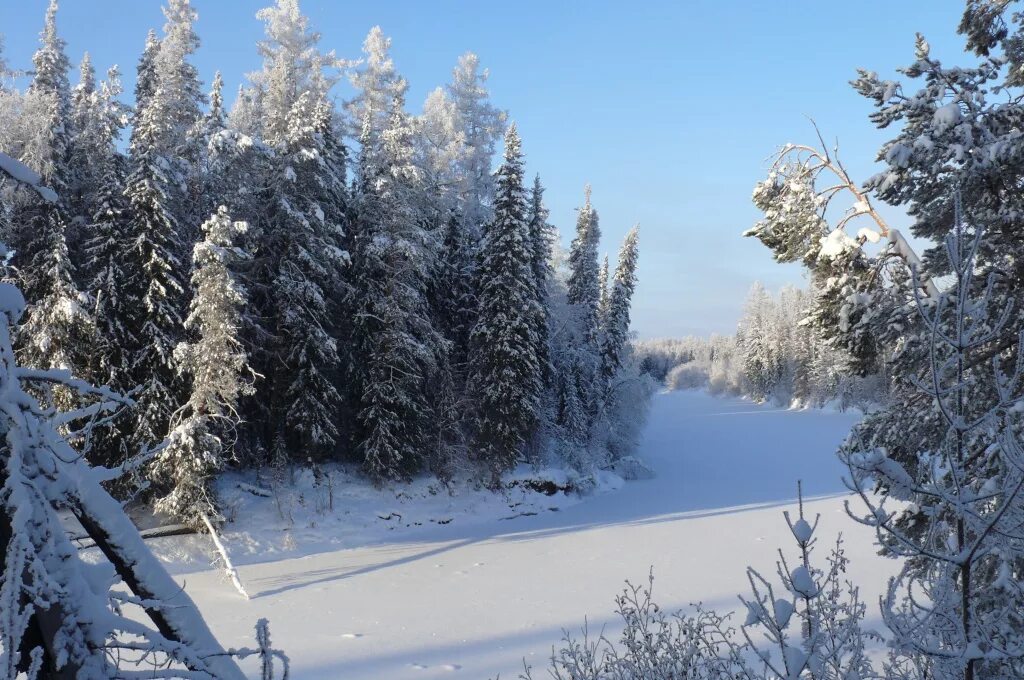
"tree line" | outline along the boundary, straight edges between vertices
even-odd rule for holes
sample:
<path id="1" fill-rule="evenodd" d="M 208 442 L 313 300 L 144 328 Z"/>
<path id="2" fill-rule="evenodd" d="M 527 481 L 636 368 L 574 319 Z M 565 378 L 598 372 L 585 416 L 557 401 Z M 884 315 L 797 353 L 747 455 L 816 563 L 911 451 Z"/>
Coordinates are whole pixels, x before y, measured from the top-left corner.
<path id="1" fill-rule="evenodd" d="M 779 405 L 821 407 L 827 405 L 873 408 L 885 403 L 887 392 L 884 364 L 861 375 L 852 370 L 843 349 L 821 338 L 807 319 L 814 303 L 814 293 L 788 285 L 784 286 L 774 295 L 756 281 L 749 291 L 735 335 L 638 341 L 634 347 L 641 371 L 665 383 L 669 389 L 705 389 L 713 394 L 746 397 L 758 402 L 770 401 Z"/>
<path id="2" fill-rule="evenodd" d="M 521 462 L 557 462 L 584 473 L 627 454 L 636 439 L 650 389 L 631 356 L 629 325 L 638 254 L 638 230 L 626 236 L 614 270 L 599 262 L 600 222 L 587 188 L 568 255 L 559 256 L 539 177 L 527 181 L 518 128 L 489 101 L 486 72 L 472 53 L 459 58 L 451 83 L 430 93 L 419 116 L 406 111 L 406 84 L 390 58 L 390 41 L 377 26 L 368 33 L 359 62 L 347 62 L 326 51 L 295 0 L 282 0 L 258 13 L 266 34 L 256 47 L 263 65 L 242 84 L 229 110 L 219 72 L 206 93 L 192 57 L 200 47 L 190 0 L 167 0 L 162 35 L 150 31 L 139 59 L 133 102 L 125 105 L 117 66 L 100 81 L 87 54 L 81 60 L 77 84 L 70 84 L 71 61 L 57 27 L 58 2 L 50 1 L 25 89 L 0 60 L 0 150 L 28 166 L 60 197 L 53 203 L 11 180 L 0 182 L 0 237 L 11 247 L 4 274 L 24 291 L 28 309 L 14 336 L 20 362 L 41 369 L 57 369 L 128 395 L 133 405 L 106 419 L 80 444 L 92 463 L 115 467 L 164 441 L 140 473 L 156 508 L 194 526 L 218 513 L 211 481 L 223 466 L 333 460 L 356 462 L 377 484 L 428 471 L 447 481 L 461 474 L 497 488 L 502 474 Z M 73 396 L 58 383 L 36 395 L 53 409 L 71 409 Z M 337 102 L 332 88 L 347 74 L 357 94 L 351 101 Z M 492 173 L 494 155 L 503 141 L 501 167 Z"/>

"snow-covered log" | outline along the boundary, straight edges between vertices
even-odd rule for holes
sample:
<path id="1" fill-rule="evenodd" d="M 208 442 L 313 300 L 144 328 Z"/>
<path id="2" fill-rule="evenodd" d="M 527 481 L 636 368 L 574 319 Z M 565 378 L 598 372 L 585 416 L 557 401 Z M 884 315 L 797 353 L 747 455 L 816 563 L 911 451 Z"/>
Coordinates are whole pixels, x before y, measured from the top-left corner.
<path id="1" fill-rule="evenodd" d="M 236 569 L 230 559 L 228 551 L 221 541 L 214 525 L 207 514 L 203 513 L 202 519 L 223 561 L 225 572 L 231 580 L 237 591 L 246 599 L 251 599 L 241 582 Z"/>

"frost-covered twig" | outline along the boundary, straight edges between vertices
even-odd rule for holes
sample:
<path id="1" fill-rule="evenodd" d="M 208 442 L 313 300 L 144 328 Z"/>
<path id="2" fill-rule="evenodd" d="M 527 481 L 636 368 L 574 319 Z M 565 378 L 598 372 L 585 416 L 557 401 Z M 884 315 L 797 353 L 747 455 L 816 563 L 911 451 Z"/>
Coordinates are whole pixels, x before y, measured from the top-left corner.
<path id="1" fill-rule="evenodd" d="M 250 648 L 232 649 L 229 653 L 238 658 L 243 659 L 253 656 L 259 656 L 261 661 L 261 671 L 260 680 L 275 680 L 274 663 L 275 658 L 280 662 L 282 669 L 282 675 L 280 680 L 288 680 L 290 669 L 290 660 L 284 652 L 272 648 L 270 637 L 268 619 L 262 618 L 257 621 L 256 628 L 256 638 L 258 646 L 255 650 Z"/>

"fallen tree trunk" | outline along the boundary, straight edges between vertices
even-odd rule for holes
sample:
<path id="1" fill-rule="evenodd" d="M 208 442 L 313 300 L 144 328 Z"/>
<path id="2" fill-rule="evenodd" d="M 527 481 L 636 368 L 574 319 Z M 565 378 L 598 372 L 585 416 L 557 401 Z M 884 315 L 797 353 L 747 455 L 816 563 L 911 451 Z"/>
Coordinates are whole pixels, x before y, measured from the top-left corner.
<path id="1" fill-rule="evenodd" d="M 155 556 L 146 549 L 134 525 L 122 511 L 119 503 L 97 484 L 85 484 L 79 483 L 77 504 L 72 510 L 85 531 L 112 564 L 128 589 L 144 602 L 143 608 L 158 630 L 164 637 L 188 646 L 204 659 L 208 668 L 195 670 L 205 670 L 221 680 L 245 680 L 245 676 L 233 659 L 215 638 L 192 600 L 167 572 Z M 82 470 L 69 471 L 69 475 L 80 477 Z M 78 467 L 73 463 L 67 467 Z"/>
<path id="2" fill-rule="evenodd" d="M 184 535 L 189 535 L 198 533 L 194 528 L 183 524 L 172 524 L 147 529 L 143 530 L 139 530 L 140 537 L 145 540 L 155 538 L 170 537 Z M 84 533 L 71 536 L 70 539 L 79 543 L 77 547 L 80 549 L 87 549 L 97 546 L 92 540 L 88 533 Z"/>
<path id="3" fill-rule="evenodd" d="M 228 575 L 236 589 L 246 599 L 251 599 L 241 582 L 236 569 L 230 559 L 227 549 L 220 540 L 215 528 L 208 515 L 204 513 L 202 518 L 217 549 L 224 563 L 225 572 Z"/>

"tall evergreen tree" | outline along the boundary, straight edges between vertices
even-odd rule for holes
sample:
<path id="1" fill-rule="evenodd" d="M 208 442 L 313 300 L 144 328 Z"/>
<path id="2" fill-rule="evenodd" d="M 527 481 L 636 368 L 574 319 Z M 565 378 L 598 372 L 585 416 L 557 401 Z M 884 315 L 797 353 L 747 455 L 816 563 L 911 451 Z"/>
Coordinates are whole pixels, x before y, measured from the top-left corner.
<path id="1" fill-rule="evenodd" d="M 40 34 L 40 45 L 32 57 L 33 67 L 32 78 L 27 91 L 25 104 L 29 122 L 33 129 L 29 132 L 21 160 L 41 176 L 45 185 L 57 192 L 58 196 L 65 195 L 69 182 L 67 163 L 71 136 L 71 109 L 69 76 L 70 62 L 66 53 L 66 42 L 58 33 L 56 20 L 58 8 L 58 0 L 50 0 L 47 10 L 43 30 Z"/>
<path id="2" fill-rule="evenodd" d="M 109 385 L 118 390 L 126 391 L 132 388 L 130 369 L 130 352 L 136 347 L 135 324 L 141 302 L 126 267 L 131 253 L 130 232 L 127 215 L 127 201 L 123 191 L 125 179 L 124 164 L 121 158 L 112 158 L 103 168 L 98 192 L 92 200 L 97 206 L 88 228 L 91 235 L 84 245 L 87 267 L 85 272 L 93 299 L 98 345 L 92 352 L 92 377 L 97 383 Z"/>
<path id="3" fill-rule="evenodd" d="M 632 297 L 635 290 L 637 275 L 636 271 L 638 260 L 638 228 L 634 227 L 627 235 L 620 250 L 613 280 L 607 294 L 602 317 L 603 328 L 602 337 L 602 376 L 606 386 L 623 364 L 627 348 Z"/>
<path id="4" fill-rule="evenodd" d="M 204 117 L 207 129 L 212 132 L 222 130 L 226 125 L 226 111 L 224 106 L 223 91 L 224 84 L 221 71 L 217 70 L 211 85 L 211 90 L 208 97 L 209 105 L 208 111 Z"/>
<path id="5" fill-rule="evenodd" d="M 95 71 L 89 53 L 85 52 L 79 67 L 79 81 L 71 92 L 70 113 L 70 123 L 71 134 L 68 154 L 69 172 L 69 189 L 64 198 L 68 206 L 68 212 L 71 218 L 85 218 L 91 211 L 86 204 L 89 196 L 95 193 L 96 183 L 92 174 L 88 149 L 98 103 Z M 74 243 L 78 240 L 72 235 L 68 240 Z"/>
<path id="6" fill-rule="evenodd" d="M 85 297 L 76 287 L 66 239 L 69 202 L 51 202 L 32 194 L 20 217 L 26 227 L 18 259 L 22 287 L 29 303 L 24 322 L 18 331 L 20 350 L 25 362 L 38 368 L 57 368 L 67 370 L 77 377 L 87 377 L 89 348 L 92 344 L 93 324 Z M 28 160 L 36 165 L 44 183 L 70 194 L 72 180 L 70 176 L 71 105 L 68 77 L 69 62 L 65 53 L 65 42 L 58 36 L 56 24 L 57 1 L 50 0 L 39 48 L 33 57 L 34 73 L 28 93 L 38 107 L 40 129 L 33 146 L 27 149 Z M 58 393 L 56 405 L 65 409 L 72 405 Z"/>
<path id="7" fill-rule="evenodd" d="M 482 235 L 484 225 L 490 221 L 495 189 L 495 181 L 492 173 L 493 161 L 497 144 L 505 129 L 506 113 L 491 105 L 486 84 L 488 73 L 486 69 L 481 70 L 478 56 L 469 52 L 460 57 L 453 71 L 453 78 L 447 89 L 457 115 L 465 148 L 457 160 L 456 169 L 460 183 L 461 215 L 474 242 L 478 242 Z"/>
<path id="8" fill-rule="evenodd" d="M 601 293 L 598 253 L 600 234 L 598 216 L 591 204 L 591 190 L 589 184 L 585 190 L 585 204 L 579 209 L 575 237 L 571 244 L 568 259 L 570 273 L 567 284 L 567 301 L 577 309 L 579 339 L 589 351 L 596 355 L 599 327 L 599 312 Z"/>
<path id="9" fill-rule="evenodd" d="M 51 0 L 48 6 L 38 48 L 33 55 L 32 78 L 22 104 L 27 128 L 20 160 L 39 174 L 44 185 L 53 189 L 61 199 L 54 205 L 40 200 L 38 196 L 28 193 L 29 200 L 17 207 L 11 221 L 14 229 L 8 244 L 16 253 L 14 264 L 20 268 L 20 284 L 30 304 L 45 295 L 40 288 L 45 273 L 31 264 L 42 252 L 51 247 L 55 237 L 48 232 L 53 229 L 64 231 L 67 223 L 67 203 L 62 199 L 69 193 L 69 156 L 71 133 L 70 88 L 68 74 L 70 63 L 66 54 L 66 42 L 59 35 L 56 22 L 58 7 L 57 0 Z"/>
<path id="10" fill-rule="evenodd" d="M 552 244 L 554 239 L 552 226 L 547 222 L 549 213 L 543 201 L 544 188 L 541 183 L 539 174 L 534 180 L 530 198 L 528 223 L 531 248 L 531 266 L 535 288 L 535 298 L 538 302 L 534 328 L 537 344 L 536 353 L 546 385 L 551 386 L 553 371 L 551 344 L 551 303 L 548 289 L 552 282 L 554 274 L 551 262 Z"/>
<path id="11" fill-rule="evenodd" d="M 332 451 L 338 440 L 338 416 L 341 398 L 336 387 L 336 376 L 340 368 L 337 340 L 331 333 L 331 294 L 337 290 L 336 279 L 348 256 L 340 247 L 345 216 L 343 168 L 329 166 L 323 160 L 331 155 L 325 144 L 332 134 L 330 110 L 323 98 L 311 90 L 299 97 L 290 114 L 289 135 L 281 151 L 283 183 L 277 206 L 275 232 L 270 242 L 278 248 L 279 257 L 271 284 L 271 294 L 280 365 L 272 380 L 282 399 L 279 410 L 288 442 L 305 451 L 322 456 Z"/>
<path id="12" fill-rule="evenodd" d="M 118 100 L 123 91 L 117 66 L 109 68 L 105 81 L 95 85 L 91 67 L 83 61 L 81 80 L 73 92 L 73 126 L 75 133 L 71 149 L 70 172 L 74 185 L 71 210 L 75 227 L 68 235 L 68 244 L 72 262 L 77 271 L 79 284 L 91 293 L 90 282 L 91 274 L 97 268 L 88 244 L 98 235 L 94 229 L 94 220 L 98 214 L 111 207 L 110 198 L 114 192 L 123 191 L 124 159 L 116 146 L 128 119 L 128 108 Z"/>
<path id="13" fill-rule="evenodd" d="M 559 359 L 559 370 L 568 372 L 570 377 L 559 380 L 563 390 L 560 400 L 563 404 L 578 402 L 585 414 L 586 432 L 591 430 L 598 406 L 599 395 L 598 382 L 600 359 L 600 311 L 601 289 L 598 255 L 600 232 L 597 212 L 591 206 L 591 192 L 588 184 L 585 190 L 585 202 L 578 212 L 575 237 L 571 244 L 568 259 L 569 275 L 566 284 L 566 298 L 570 317 L 567 326 L 569 336 L 564 344 L 562 355 Z M 560 421 L 563 428 L 568 426 L 563 417 Z M 564 393 L 568 389 L 576 394 L 572 395 Z"/>
<path id="14" fill-rule="evenodd" d="M 365 469 L 373 479 L 399 478 L 417 469 L 425 462 L 427 434 L 430 430 L 430 401 L 426 393 L 428 380 L 434 371 L 444 343 L 433 327 L 427 295 L 428 277 L 435 247 L 433 237 L 423 226 L 415 208 L 415 197 L 421 186 L 421 175 L 413 163 L 412 124 L 404 110 L 402 96 L 396 96 L 390 106 L 390 124 L 376 143 L 373 137 L 373 110 L 365 109 L 363 132 L 360 142 L 359 185 L 352 279 L 353 321 L 351 374 L 357 400 L 357 438 Z"/>
<path id="15" fill-rule="evenodd" d="M 244 272 L 254 319 L 245 334 L 254 369 L 264 376 L 259 393 L 242 405 L 258 439 L 269 441 L 278 434 L 289 447 L 323 457 L 338 446 L 341 397 L 337 386 L 342 370 L 338 339 L 339 301 L 344 295 L 344 272 L 349 259 L 343 245 L 347 223 L 346 154 L 329 100 L 329 90 L 338 78 L 336 70 L 342 63 L 332 53 L 319 51 L 320 36 L 301 12 L 296 0 L 278 0 L 273 6 L 260 10 L 257 15 L 264 23 L 265 37 L 258 45 L 264 68 L 249 75 L 250 85 L 241 93 L 229 120 L 236 129 L 218 138 L 225 170 L 244 183 L 254 175 L 267 190 L 237 195 L 231 209 L 250 223 L 249 241 L 255 256 Z M 253 135 L 264 144 L 254 144 L 245 135 Z"/>
<path id="16" fill-rule="evenodd" d="M 64 236 L 65 224 L 62 212 L 57 206 L 51 205 L 40 209 L 32 226 L 41 227 L 41 231 L 32 243 L 33 259 L 23 265 L 22 272 L 32 272 L 26 279 L 31 281 L 34 301 L 27 306 L 25 322 L 17 329 L 24 363 L 37 368 L 66 370 L 76 377 L 87 377 L 94 340 L 94 326 L 88 303 L 88 298 L 78 290 L 73 279 L 74 269 L 70 261 Z M 73 404 L 59 397 L 56 406 L 68 409 Z"/>
<path id="17" fill-rule="evenodd" d="M 170 434 L 169 446 L 161 451 L 154 463 L 152 475 L 167 491 L 155 502 L 155 508 L 197 528 L 202 528 L 207 518 L 217 521 L 217 504 L 211 486 L 213 474 L 222 468 L 231 451 L 230 439 L 238 422 L 238 400 L 241 395 L 251 392 L 251 375 L 245 351 L 239 339 L 245 302 L 245 289 L 237 282 L 233 267 L 247 255 L 234 245 L 237 235 L 245 231 L 246 223 L 234 222 L 223 206 L 203 224 L 204 240 L 195 246 L 193 257 L 192 299 L 184 327 L 194 336 L 194 341 L 179 344 L 175 351 L 179 370 L 190 382 L 190 397 L 180 412 L 180 419 Z"/>
<path id="18" fill-rule="evenodd" d="M 132 316 L 124 322 L 124 331 L 129 338 L 125 351 L 131 382 L 140 387 L 131 449 L 145 442 L 159 441 L 167 434 L 170 417 L 180 402 L 181 392 L 172 353 L 181 336 L 184 290 L 180 277 L 183 268 L 179 256 L 183 249 L 174 203 L 183 175 L 168 161 L 168 127 L 176 123 L 176 115 L 169 111 L 167 89 L 161 82 L 161 56 L 166 45 L 158 42 L 151 33 L 140 62 L 136 88 L 136 108 L 130 145 L 130 173 L 126 181 L 127 216 L 124 237 L 126 248 L 121 267 L 124 278 L 132 289 L 121 298 L 139 303 Z M 165 58 L 163 70 L 169 69 Z"/>
<path id="19" fill-rule="evenodd" d="M 202 109 L 205 99 L 197 68 L 189 60 L 199 47 L 199 39 L 193 27 L 197 17 L 190 0 L 168 0 L 163 10 L 166 21 L 159 49 L 154 60 L 155 88 L 147 108 L 153 113 L 155 125 L 151 132 L 151 146 L 162 159 L 169 182 L 163 189 L 167 194 L 169 212 L 174 219 L 181 249 L 177 256 L 184 262 L 189 261 L 188 245 L 199 239 L 198 227 L 204 217 L 201 211 L 201 196 L 202 184 L 199 172 L 203 152 L 201 135 L 197 134 L 203 120 Z"/>
<path id="20" fill-rule="evenodd" d="M 528 224 L 528 207 L 523 180 L 523 162 L 519 137 L 514 123 L 506 132 L 504 161 L 498 172 L 494 217 L 486 230 L 478 273 L 479 316 L 472 334 L 472 355 L 471 373 L 475 392 L 479 401 L 475 443 L 477 454 L 491 472 L 491 484 L 498 486 L 501 473 L 512 468 L 538 425 L 542 374 L 537 355 L 536 319 L 538 314 L 535 281 L 532 266 L 534 254 Z"/>
<path id="21" fill-rule="evenodd" d="M 136 115 L 147 107 L 156 90 L 156 61 L 161 44 L 154 30 L 150 29 L 147 34 L 144 49 L 137 65 L 137 76 L 134 94 L 134 102 Z"/>
<path id="22" fill-rule="evenodd" d="M 231 186 L 227 183 L 238 178 L 218 176 L 218 172 L 225 167 L 215 167 L 214 157 L 221 153 L 225 144 L 220 135 L 227 129 L 227 115 L 224 107 L 222 74 L 218 69 L 215 73 L 208 96 L 209 108 L 196 125 L 193 133 L 200 143 L 198 166 L 196 172 L 198 181 L 201 185 L 198 201 L 198 210 L 200 214 L 209 215 L 215 212 L 220 206 L 234 202 L 225 194 L 249 193 L 249 186 Z"/>

